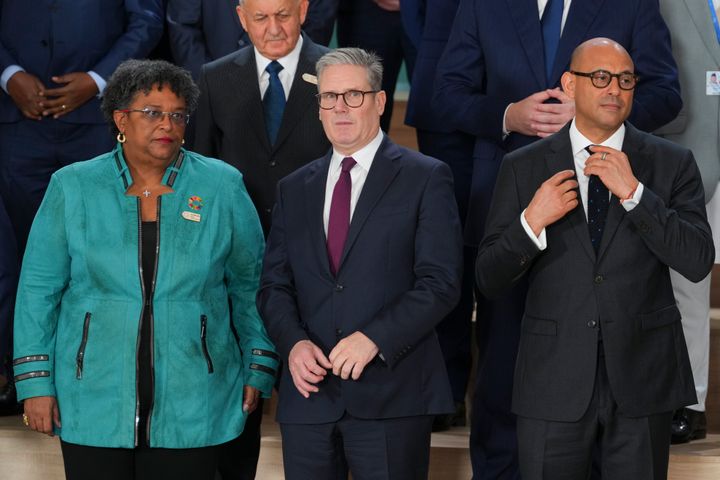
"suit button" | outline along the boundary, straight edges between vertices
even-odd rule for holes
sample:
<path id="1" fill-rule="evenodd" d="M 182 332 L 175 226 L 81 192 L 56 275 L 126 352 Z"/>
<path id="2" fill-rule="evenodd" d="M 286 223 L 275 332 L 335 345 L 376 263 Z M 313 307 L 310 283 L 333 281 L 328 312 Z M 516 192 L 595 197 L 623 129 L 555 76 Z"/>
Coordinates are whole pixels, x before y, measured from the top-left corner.
<path id="1" fill-rule="evenodd" d="M 646 233 L 650 232 L 650 228 L 647 223 L 643 222 L 639 222 L 638 226 L 641 232 Z"/>
<path id="2" fill-rule="evenodd" d="M 597 325 L 597 321 L 595 320 L 591 320 L 587 322 L 587 326 L 591 328 L 595 328 Z"/>
<path id="3" fill-rule="evenodd" d="M 342 292 L 344 290 L 344 286 L 339 284 L 336 284 L 334 288 L 335 291 L 338 292 Z"/>
<path id="4" fill-rule="evenodd" d="M 272 211 L 272 209 L 270 208 L 265 208 L 265 212 L 267 213 L 271 213 Z"/>
<path id="5" fill-rule="evenodd" d="M 527 263 L 527 258 L 525 256 L 521 256 L 523 257 L 520 257 L 520 265 L 523 266 Z"/>
<path id="6" fill-rule="evenodd" d="M 604 277 L 601 275 L 596 275 L 594 279 L 594 283 L 599 285 L 600 284 L 604 281 Z"/>
<path id="7" fill-rule="evenodd" d="M 341 329 L 336 329 L 335 332 L 337 337 L 341 337 L 343 332 L 342 331 Z"/>
<path id="8" fill-rule="evenodd" d="M 274 167 L 278 164 L 277 163 L 276 161 L 271 161 L 269 165 L 271 166 L 269 167 Z"/>

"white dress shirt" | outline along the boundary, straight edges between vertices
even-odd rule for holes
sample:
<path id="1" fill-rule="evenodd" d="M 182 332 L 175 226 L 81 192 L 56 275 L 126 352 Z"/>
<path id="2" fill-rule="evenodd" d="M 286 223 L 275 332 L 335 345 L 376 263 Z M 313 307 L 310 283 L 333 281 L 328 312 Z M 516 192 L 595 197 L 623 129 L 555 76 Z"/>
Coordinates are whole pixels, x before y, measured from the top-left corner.
<path id="1" fill-rule="evenodd" d="M 573 119 L 569 130 L 569 134 L 574 161 L 574 164 L 581 202 L 587 222 L 587 211 L 589 176 L 584 174 L 585 164 L 590 154 L 584 149 L 588 146 L 593 145 L 597 145 L 588 139 L 577 129 L 575 119 Z M 599 144 L 599 145 L 606 146 L 621 152 L 626 129 L 624 123 L 607 139 Z M 521 217 L 521 222 L 527 234 L 534 242 L 540 250 L 544 250 L 547 246 L 545 229 L 542 230 L 539 236 L 536 236 L 525 219 L 525 211 L 523 210 Z M 632 210 L 639 202 L 642 196 L 643 186 L 640 182 L 632 197 L 622 202 L 622 206 L 628 211 Z M 608 194 L 612 197 L 611 193 Z"/>
<path id="2" fill-rule="evenodd" d="M 331 203 L 335 185 L 340 177 L 342 160 L 347 157 L 351 157 L 358 163 L 350 170 L 351 180 L 351 189 L 350 220 L 351 220 L 360 195 L 374 158 L 381 144 L 384 137 L 382 130 L 378 129 L 377 135 L 364 147 L 350 155 L 343 155 L 334 149 L 332 155 L 327 176 L 323 214 L 323 219 L 325 234 L 327 235 Z"/>
<path id="3" fill-rule="evenodd" d="M 301 35 L 294 49 L 287 55 L 276 60 L 284 67 L 278 74 L 280 80 L 284 91 L 286 100 L 288 99 L 290 91 L 297 68 L 302 47 L 303 39 Z M 269 85 L 269 73 L 264 69 L 273 61 L 261 55 L 256 47 L 253 47 L 255 50 L 256 65 L 261 98 L 263 98 Z"/>

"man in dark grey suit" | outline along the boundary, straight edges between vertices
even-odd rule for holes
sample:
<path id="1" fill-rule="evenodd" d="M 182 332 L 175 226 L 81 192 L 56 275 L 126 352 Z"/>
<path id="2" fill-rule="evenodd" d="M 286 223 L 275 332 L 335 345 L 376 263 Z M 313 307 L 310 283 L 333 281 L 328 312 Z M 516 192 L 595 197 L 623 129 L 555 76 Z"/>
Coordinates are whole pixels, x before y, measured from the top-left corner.
<path id="1" fill-rule="evenodd" d="M 308 5 L 307 0 L 242 0 L 238 7 L 239 17 L 253 44 L 204 66 L 199 81 L 201 96 L 197 113 L 194 149 L 198 152 L 224 160 L 241 170 L 249 193 L 257 209 L 265 234 L 269 231 L 276 184 L 282 178 L 303 165 L 327 152 L 330 147 L 317 115 L 316 86 L 306 81 L 314 78 L 316 61 L 328 50 L 316 44 L 300 30 Z M 270 86 L 270 74 L 264 69 L 275 61 L 283 67 L 277 75 L 282 85 L 285 100 L 284 109 L 274 143 L 267 132 L 265 95 Z"/>
<path id="2" fill-rule="evenodd" d="M 569 71 L 562 76 L 562 88 L 575 102 L 576 118 L 556 134 L 507 155 L 502 164 L 476 266 L 476 277 L 482 293 L 494 297 L 526 276 L 529 283 L 514 382 L 513 411 L 517 414 L 520 466 L 523 479 L 587 479 L 594 449 L 599 449 L 603 479 L 666 479 L 672 410 L 697 402 L 682 327 L 670 280 L 669 267 L 695 282 L 707 276 L 715 253 L 706 216 L 702 181 L 691 151 L 637 130 L 625 121 L 632 107 L 633 91 L 637 81 L 632 60 L 625 49 L 612 40 L 600 38 L 582 43 L 573 54 Z"/>
<path id="3" fill-rule="evenodd" d="M 237 9 L 239 17 L 253 44 L 203 66 L 199 81 L 201 95 L 196 117 L 194 149 L 203 154 L 224 160 L 240 170 L 251 198 L 258 212 L 265 235 L 269 231 L 277 181 L 296 169 L 327 152 L 330 147 L 318 118 L 315 86 L 304 79 L 314 79 L 316 61 L 328 50 L 312 42 L 301 30 L 308 6 L 308 0 L 241 0 Z M 227 454 L 221 457 L 220 468 L 224 478 L 254 478 L 260 446 L 260 425 L 263 413 L 260 406 L 248 418 L 243 435 L 229 445 Z M 265 69 L 272 64 L 283 67 L 273 75 Z M 275 102 L 267 101 L 272 96 Z M 268 120 L 274 116 L 274 123 Z"/>

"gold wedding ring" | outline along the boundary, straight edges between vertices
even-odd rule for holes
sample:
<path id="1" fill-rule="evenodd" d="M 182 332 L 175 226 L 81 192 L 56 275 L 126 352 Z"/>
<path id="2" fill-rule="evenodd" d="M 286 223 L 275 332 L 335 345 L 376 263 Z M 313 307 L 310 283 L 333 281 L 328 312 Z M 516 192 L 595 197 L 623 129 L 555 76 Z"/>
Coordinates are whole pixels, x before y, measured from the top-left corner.
<path id="1" fill-rule="evenodd" d="M 29 422 L 28 418 L 26 414 L 23 414 L 22 416 L 24 425 L 27 426 L 29 426 Z"/>
<path id="2" fill-rule="evenodd" d="M 607 152 L 603 152 L 601 156 L 601 160 L 605 161 L 603 160 L 605 160 L 607 156 Z"/>
<path id="3" fill-rule="evenodd" d="M 65 104 L 61 105 L 61 108 L 63 111 L 67 109 L 65 108 L 67 108 Z"/>

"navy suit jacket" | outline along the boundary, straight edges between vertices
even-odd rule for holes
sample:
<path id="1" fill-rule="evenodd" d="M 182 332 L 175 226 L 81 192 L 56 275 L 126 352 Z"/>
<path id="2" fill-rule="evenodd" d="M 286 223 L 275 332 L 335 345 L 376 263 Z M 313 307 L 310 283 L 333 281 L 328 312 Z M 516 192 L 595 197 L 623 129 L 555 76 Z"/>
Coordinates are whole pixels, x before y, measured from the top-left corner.
<path id="1" fill-rule="evenodd" d="M 366 367 L 359 380 L 342 380 L 331 373 L 319 384 L 319 391 L 306 399 L 296 390 L 288 370 L 282 371 L 277 420 L 284 423 L 324 423 L 338 420 L 346 411 L 359 418 L 386 418 L 436 414 L 452 411 L 454 407 L 444 364 L 434 327 L 456 304 L 459 294 L 461 267 L 461 235 L 450 170 L 446 164 L 396 145 L 386 137 L 375 157 L 353 215 L 339 270 L 335 277 L 330 271 L 323 222 L 323 212 L 326 182 L 331 154 L 314 161 L 281 180 L 265 255 L 258 305 L 268 332 L 285 361 L 297 341 L 309 339 L 328 355 L 340 339 L 359 330 L 376 343 L 384 360 L 378 355 Z"/>
<path id="2" fill-rule="evenodd" d="M 38 0 L 30 3 L 22 0 L 0 0 L 0 73 L 11 65 L 18 65 L 38 78 L 48 89 L 57 87 L 50 77 L 67 73 L 94 71 L 107 81 L 120 63 L 128 58 L 144 58 L 155 46 L 161 37 L 163 28 L 162 0 Z M 99 109 L 100 98 L 94 97 L 80 107 L 61 117 L 59 121 L 78 124 L 106 123 Z M 24 117 L 9 96 L 2 94 L 0 98 L 0 123 L 16 122 Z"/>
<path id="3" fill-rule="evenodd" d="M 630 121 L 642 130 L 651 131 L 672 120 L 678 113 L 682 105 L 676 65 L 672 57 L 669 32 L 660 14 L 657 0 L 574 0 L 569 10 L 557 53 L 550 82 L 546 80 L 542 37 L 536 0 L 461 0 L 457 16 L 446 49 L 439 62 L 434 100 L 436 111 L 449 128 L 461 130 L 476 136 L 474 155 L 473 198 L 470 205 L 466 238 L 470 243 L 477 244 L 482 236 L 484 213 L 472 210 L 486 210 L 500 162 L 504 154 L 538 139 L 514 133 L 504 139 L 502 132 L 503 115 L 507 106 L 541 90 L 558 86 L 562 73 L 568 69 L 571 53 L 581 42 L 594 37 L 608 37 L 623 45 L 631 55 L 640 81 L 636 89 Z"/>
<path id="4" fill-rule="evenodd" d="M 11 225 L 1 197 L 0 198 L 0 319 L 0 374 L 4 374 L 3 363 L 10 345 L 10 327 L 13 320 L 12 315 L 18 278 L 18 257 L 14 231 Z"/>
<path id="5" fill-rule="evenodd" d="M 201 65 L 225 56 L 252 43 L 243 28 L 236 12 L 238 0 L 168 0 L 167 18 L 170 46 L 175 63 L 191 71 L 193 78 L 199 79 Z M 327 46 L 331 39 L 339 0 L 311 0 L 303 29 L 315 42 Z"/>
<path id="6" fill-rule="evenodd" d="M 547 248 L 540 252 L 522 227 L 520 216 L 542 183 L 561 170 L 574 169 L 568 125 L 554 135 L 507 155 L 503 161 L 488 220 L 487 231 L 479 250 L 476 267 L 477 284 L 484 295 L 494 298 L 526 276 L 529 284 L 514 380 L 513 411 L 521 416 L 557 421 L 578 421 L 586 411 L 594 390 L 599 332 L 601 328 L 608 380 L 619 410 L 626 416 L 634 417 L 666 412 L 697 402 L 679 311 L 674 297 L 668 267 L 697 283 L 713 268 L 714 248 L 706 215 L 702 181 L 691 151 L 670 142 L 640 131 L 628 124 L 622 149 L 628 157 L 633 173 L 645 187 L 639 204 L 628 213 L 613 195 L 598 252 L 593 249 L 582 204 L 546 229 Z"/>

